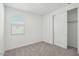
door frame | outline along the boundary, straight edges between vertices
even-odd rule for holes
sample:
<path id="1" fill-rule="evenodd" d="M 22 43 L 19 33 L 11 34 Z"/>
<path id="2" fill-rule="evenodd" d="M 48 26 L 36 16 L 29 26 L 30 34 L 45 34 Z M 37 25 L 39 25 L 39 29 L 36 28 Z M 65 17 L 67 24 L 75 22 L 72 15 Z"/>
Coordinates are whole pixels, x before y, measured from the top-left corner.
<path id="1" fill-rule="evenodd" d="M 54 44 L 54 19 L 55 15 L 53 15 L 53 46 Z"/>

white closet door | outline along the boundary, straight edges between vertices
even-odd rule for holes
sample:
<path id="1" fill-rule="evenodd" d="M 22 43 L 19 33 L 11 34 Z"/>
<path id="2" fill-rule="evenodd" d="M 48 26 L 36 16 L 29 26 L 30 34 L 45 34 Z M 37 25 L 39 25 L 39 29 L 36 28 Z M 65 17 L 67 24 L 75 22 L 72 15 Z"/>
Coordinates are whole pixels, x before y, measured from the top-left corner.
<path id="1" fill-rule="evenodd" d="M 59 13 L 55 15 L 54 20 L 54 45 L 56 45 L 63 48 L 67 48 L 67 14 L 65 10 L 64 12 L 62 11 L 60 12 Z"/>
<path id="2" fill-rule="evenodd" d="M 78 34 L 77 39 L 78 37 L 78 43 L 77 41 L 78 45 L 78 55 L 79 53 L 79 6 L 78 9 L 78 24 L 77 22 L 78 26 Z"/>
<path id="3" fill-rule="evenodd" d="M 2 3 L 0 3 L 0 56 L 4 54 L 4 8 Z"/>

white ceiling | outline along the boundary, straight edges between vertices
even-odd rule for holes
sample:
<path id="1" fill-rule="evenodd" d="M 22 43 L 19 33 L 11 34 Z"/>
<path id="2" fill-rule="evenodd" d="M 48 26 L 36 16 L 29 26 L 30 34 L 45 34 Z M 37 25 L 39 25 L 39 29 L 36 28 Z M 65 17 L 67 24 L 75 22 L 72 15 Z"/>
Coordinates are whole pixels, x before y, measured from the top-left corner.
<path id="1" fill-rule="evenodd" d="M 44 15 L 53 11 L 60 8 L 67 6 L 69 4 L 63 3 L 6 3 L 5 5 L 9 7 L 11 7 L 25 11 L 34 13 L 42 15 Z"/>

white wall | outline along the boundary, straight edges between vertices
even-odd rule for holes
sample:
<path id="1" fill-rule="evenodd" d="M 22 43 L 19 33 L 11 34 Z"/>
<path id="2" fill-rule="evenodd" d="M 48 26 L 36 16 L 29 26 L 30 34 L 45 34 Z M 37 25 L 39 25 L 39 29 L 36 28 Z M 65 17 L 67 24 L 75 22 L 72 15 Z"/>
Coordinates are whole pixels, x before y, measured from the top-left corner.
<path id="1" fill-rule="evenodd" d="M 15 48 L 22 46 L 23 46 L 34 43 L 42 41 L 42 16 L 35 14 L 30 13 L 22 11 L 16 9 L 10 8 L 7 7 L 6 10 L 6 50 L 12 49 Z M 11 28 L 10 17 L 14 16 L 18 16 L 17 15 L 24 17 L 25 25 L 25 34 L 23 35 L 11 35 L 10 30 L 11 32 Z"/>
<path id="2" fill-rule="evenodd" d="M 45 15 L 43 18 L 43 40 L 46 42 L 53 44 L 53 19 L 52 21 L 53 16 L 49 15 Z"/>
<path id="3" fill-rule="evenodd" d="M 63 8 L 59 8 L 61 9 L 55 11 L 43 16 L 43 40 L 49 43 L 53 44 L 53 17 L 54 15 L 58 15 L 61 14 L 62 10 L 63 12 L 67 9 Z M 61 21 L 61 23 L 62 23 L 62 22 Z M 61 35 L 61 34 L 60 33 L 60 35 Z"/>
<path id="4" fill-rule="evenodd" d="M 62 9 L 57 10 L 47 15 L 45 15 L 43 19 L 44 21 L 43 21 L 43 26 L 45 27 L 43 29 L 44 32 L 43 32 L 43 39 L 44 39 L 44 41 L 48 42 L 49 43 L 53 44 L 53 30 L 54 30 L 54 33 L 55 33 L 54 35 L 54 39 L 56 39 L 56 40 L 54 40 L 54 42 L 56 45 L 59 45 L 63 47 L 66 48 L 67 45 L 67 43 L 64 42 L 67 41 L 67 35 L 66 35 L 67 33 L 63 31 L 67 31 L 67 30 L 65 30 L 65 28 L 64 27 L 66 27 L 68 25 L 65 23 L 66 22 L 66 19 L 63 18 L 66 13 L 65 12 L 67 11 L 65 11 L 66 9 L 65 8 L 61 8 Z M 56 15 L 57 16 L 57 18 L 56 17 L 54 17 L 55 19 L 54 19 L 54 22 L 55 22 L 55 20 L 60 20 L 60 21 L 58 21 L 60 25 L 61 24 L 61 26 L 64 28 L 61 28 L 62 29 L 62 31 L 58 29 L 58 28 L 60 28 L 59 26 L 55 32 L 55 29 L 53 29 L 53 15 Z M 59 39 L 59 41 L 57 41 L 58 39 L 57 39 L 58 37 L 62 39 Z M 58 26 L 58 24 L 56 25 L 55 23 L 54 26 Z M 58 33 L 59 35 L 55 35 L 56 34 Z M 62 44 L 60 44 L 62 40 Z M 60 17 L 62 17 L 61 19 Z M 62 21 L 64 19 L 64 21 Z M 64 22 L 63 24 L 62 22 Z M 46 30 L 45 32 L 44 30 Z M 57 31 L 57 33 L 55 33 Z M 56 43 L 59 42 L 59 43 Z M 60 16 L 60 15 L 62 15 Z M 64 24 L 64 26 L 63 25 Z M 59 32 L 59 31 L 61 31 Z M 66 16 L 65 16 L 66 17 Z M 56 22 L 57 23 L 57 22 Z M 61 22 L 61 23 L 60 23 Z M 60 32 L 61 32 L 61 33 Z M 60 34 L 59 33 L 60 33 Z M 63 39 L 64 38 L 64 39 Z"/>
<path id="5" fill-rule="evenodd" d="M 0 3 L 0 55 L 3 55 L 4 51 L 4 8 L 3 4 Z"/>

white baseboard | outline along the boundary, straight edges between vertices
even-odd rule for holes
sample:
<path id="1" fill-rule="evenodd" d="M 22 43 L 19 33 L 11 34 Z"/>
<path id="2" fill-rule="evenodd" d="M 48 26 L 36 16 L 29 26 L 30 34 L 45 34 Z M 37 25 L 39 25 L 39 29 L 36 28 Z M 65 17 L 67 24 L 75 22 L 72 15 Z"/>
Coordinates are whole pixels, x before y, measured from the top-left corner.
<path id="1" fill-rule="evenodd" d="M 42 40 L 45 42 L 53 45 L 53 42 L 48 42 L 50 41 Z"/>
<path id="2" fill-rule="evenodd" d="M 27 46 L 38 42 L 41 42 L 41 40 L 37 41 L 32 41 L 26 44 L 18 45 L 20 46 L 12 47 L 4 50 L 6 51 L 18 48 L 23 46 Z"/>
<path id="3" fill-rule="evenodd" d="M 0 56 L 4 56 L 4 52 L 0 52 Z"/>

